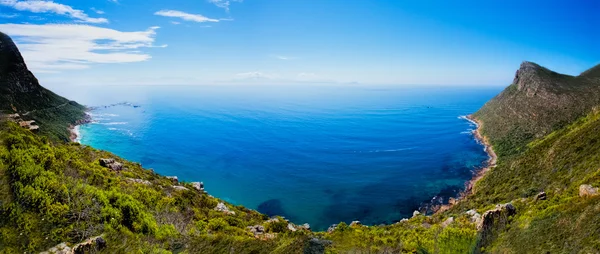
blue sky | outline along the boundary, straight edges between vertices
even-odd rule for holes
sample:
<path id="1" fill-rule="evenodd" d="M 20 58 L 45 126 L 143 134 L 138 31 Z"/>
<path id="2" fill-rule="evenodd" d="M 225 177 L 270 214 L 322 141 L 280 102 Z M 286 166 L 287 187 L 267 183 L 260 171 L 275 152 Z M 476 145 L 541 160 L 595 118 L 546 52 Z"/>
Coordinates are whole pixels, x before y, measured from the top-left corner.
<path id="1" fill-rule="evenodd" d="M 14 37 L 28 64 L 43 84 L 101 85 L 157 84 L 324 83 L 472 85 L 506 85 L 511 82 L 515 71 L 523 60 L 533 61 L 560 72 L 576 75 L 600 62 L 600 4 L 593 0 L 571 1 L 481 1 L 319 0 L 68 0 L 45 1 L 0 0 L 0 30 Z"/>

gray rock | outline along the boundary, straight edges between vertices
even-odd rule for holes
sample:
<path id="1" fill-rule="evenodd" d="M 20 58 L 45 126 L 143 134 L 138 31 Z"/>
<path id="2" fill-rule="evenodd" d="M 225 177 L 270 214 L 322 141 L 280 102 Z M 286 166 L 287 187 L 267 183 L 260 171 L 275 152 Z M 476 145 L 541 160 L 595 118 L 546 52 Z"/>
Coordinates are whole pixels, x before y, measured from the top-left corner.
<path id="1" fill-rule="evenodd" d="M 595 196 L 599 194 L 599 188 L 595 188 L 592 186 L 588 184 L 584 184 L 579 186 L 579 196 L 582 197 L 590 197 Z"/>
<path id="2" fill-rule="evenodd" d="M 486 230 L 492 228 L 498 224 L 506 224 L 509 217 L 516 214 L 516 208 L 510 203 L 506 203 L 508 204 L 497 205 L 495 209 L 487 211 L 483 214 L 479 224 L 477 225 L 478 230 Z"/>
<path id="3" fill-rule="evenodd" d="M 193 188 L 199 191 L 203 192 L 204 190 L 204 186 L 203 182 L 192 182 L 191 184 Z"/>
<path id="4" fill-rule="evenodd" d="M 166 176 L 166 178 L 171 180 L 174 184 L 178 184 L 179 183 L 178 178 L 177 176 Z"/>
<path id="5" fill-rule="evenodd" d="M 542 191 L 543 192 L 538 193 L 535 198 L 536 202 L 538 200 L 545 200 L 547 199 L 547 195 L 546 193 Z"/>
<path id="6" fill-rule="evenodd" d="M 250 230 L 251 234 L 252 232 L 255 236 L 266 233 L 265 232 L 265 230 L 264 226 L 260 225 L 256 225 L 254 226 L 250 226 L 246 227 Z"/>
<path id="7" fill-rule="evenodd" d="M 304 224 L 299 226 L 298 227 L 302 229 L 309 230 L 311 229 L 309 224 L 307 223 Z"/>
<path id="8" fill-rule="evenodd" d="M 220 202 L 215 208 L 216 212 L 217 211 L 223 212 L 227 214 L 234 215 L 235 213 L 235 212 L 230 210 L 223 202 Z"/>
<path id="9" fill-rule="evenodd" d="M 350 223 L 350 227 L 355 226 L 360 226 L 361 225 L 360 221 L 353 221 Z"/>
<path id="10" fill-rule="evenodd" d="M 183 186 L 172 186 L 172 188 L 178 191 L 185 191 L 189 190 L 189 189 Z"/>
<path id="11" fill-rule="evenodd" d="M 415 217 L 421 214 L 420 212 L 415 210 L 413 213 L 413 217 Z"/>
<path id="12" fill-rule="evenodd" d="M 454 218 L 453 217 L 449 217 L 449 218 L 445 220 L 445 221 L 441 223 L 441 226 L 444 228 L 448 226 L 454 222 Z"/>
<path id="13" fill-rule="evenodd" d="M 112 158 L 107 158 L 109 159 L 100 159 L 99 162 L 102 167 L 108 168 L 114 171 L 119 171 L 123 170 L 123 165 Z"/>
<path id="14" fill-rule="evenodd" d="M 339 224 L 333 224 L 328 228 L 327 232 L 330 233 L 334 232 L 336 229 L 338 225 Z"/>
<path id="15" fill-rule="evenodd" d="M 295 228 L 293 224 L 289 223 L 288 222 L 287 229 L 293 232 L 296 232 L 297 230 L 296 226 Z"/>
<path id="16" fill-rule="evenodd" d="M 480 224 L 481 220 L 481 215 L 474 209 L 472 209 L 466 212 L 465 213 L 471 216 L 471 222 L 476 223 L 478 225 Z"/>
<path id="17" fill-rule="evenodd" d="M 126 177 L 126 181 L 133 183 L 136 183 L 146 185 L 152 185 L 152 183 L 150 181 L 141 179 L 127 178 Z"/>

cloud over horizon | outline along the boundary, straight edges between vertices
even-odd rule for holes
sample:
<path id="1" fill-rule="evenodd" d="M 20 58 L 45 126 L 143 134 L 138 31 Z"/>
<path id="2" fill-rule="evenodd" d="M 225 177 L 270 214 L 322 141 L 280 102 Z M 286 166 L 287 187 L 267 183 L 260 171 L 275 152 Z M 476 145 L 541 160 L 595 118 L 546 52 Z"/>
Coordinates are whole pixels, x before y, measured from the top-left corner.
<path id="1" fill-rule="evenodd" d="M 63 70 L 84 69 L 88 68 L 93 64 L 106 64 L 140 62 L 149 60 L 152 56 L 139 50 L 142 48 L 157 47 L 153 45 L 158 27 L 151 27 L 144 31 L 125 32 L 107 28 L 103 28 L 89 25 L 72 25 L 50 24 L 41 25 L 25 24 L 0 24 L 0 30 L 10 35 L 15 40 L 29 67 L 37 72 L 59 72 Z M 159 47 L 166 47 L 166 45 L 158 46 Z"/>

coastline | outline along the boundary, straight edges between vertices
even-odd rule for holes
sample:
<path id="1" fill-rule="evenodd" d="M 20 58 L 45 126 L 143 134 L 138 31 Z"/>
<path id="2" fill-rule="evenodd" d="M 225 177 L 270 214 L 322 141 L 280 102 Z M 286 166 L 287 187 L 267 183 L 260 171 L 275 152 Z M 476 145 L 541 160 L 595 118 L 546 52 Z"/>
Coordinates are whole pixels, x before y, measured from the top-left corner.
<path id="1" fill-rule="evenodd" d="M 69 125 L 68 129 L 70 134 L 69 136 L 70 142 L 80 143 L 81 138 L 80 127 L 80 126 L 84 124 L 91 123 L 92 121 L 91 115 L 87 112 L 85 112 L 85 117 L 82 119 L 78 121 L 73 125 Z"/>
<path id="2" fill-rule="evenodd" d="M 489 141 L 482 135 L 480 131 L 482 124 L 479 120 L 475 119 L 471 114 L 466 116 L 459 117 L 468 121 L 474 124 L 476 127 L 472 132 L 476 141 L 484 146 L 484 150 L 488 156 L 487 160 L 484 167 L 480 168 L 472 178 L 465 183 L 465 189 L 459 193 L 456 198 L 449 198 L 448 204 L 441 204 L 438 206 L 433 205 L 433 214 L 441 213 L 445 212 L 455 205 L 461 200 L 466 199 L 469 195 L 473 193 L 473 189 L 476 183 L 485 176 L 486 173 L 496 166 L 497 160 L 497 156 L 492 147 Z"/>
<path id="3" fill-rule="evenodd" d="M 480 130 L 481 130 L 482 123 L 471 115 L 468 115 L 464 118 L 476 125 L 476 129 L 472 131 L 475 139 L 479 142 L 484 145 L 484 150 L 488 155 L 489 158 L 486 162 L 486 166 L 482 168 L 476 173 L 472 179 L 465 183 L 465 190 L 461 193 L 460 198 L 464 198 L 473 192 L 473 189 L 476 183 L 491 169 L 496 166 L 497 160 L 497 156 L 492 147 L 488 139 L 482 135 Z"/>

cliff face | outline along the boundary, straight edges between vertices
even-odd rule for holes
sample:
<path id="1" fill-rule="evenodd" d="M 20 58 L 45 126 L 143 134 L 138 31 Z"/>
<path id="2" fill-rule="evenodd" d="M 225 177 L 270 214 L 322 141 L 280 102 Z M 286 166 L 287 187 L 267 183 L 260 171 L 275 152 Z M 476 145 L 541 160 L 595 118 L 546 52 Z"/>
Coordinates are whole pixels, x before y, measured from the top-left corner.
<path id="1" fill-rule="evenodd" d="M 546 135 L 553 131 L 563 127 L 589 112 L 592 108 L 600 103 L 600 79 L 591 78 L 586 76 L 596 73 L 594 68 L 580 76 L 570 76 L 557 73 L 531 62 L 523 62 L 516 73 L 513 84 L 487 103 L 478 111 L 473 116 L 484 123 L 482 133 L 489 138 L 499 155 L 508 155 L 517 153 L 523 150 L 528 142 Z"/>
<path id="2" fill-rule="evenodd" d="M 69 135 L 67 129 L 70 124 L 74 124 L 85 118 L 84 107 L 75 102 L 66 99 L 52 92 L 41 86 L 36 78 L 27 67 L 23 58 L 13 40 L 7 35 L 0 32 L 0 113 L 18 113 L 23 120 L 32 120 L 37 122 L 40 126 L 40 131 L 45 134 L 51 137 L 64 140 L 68 139 Z"/>

